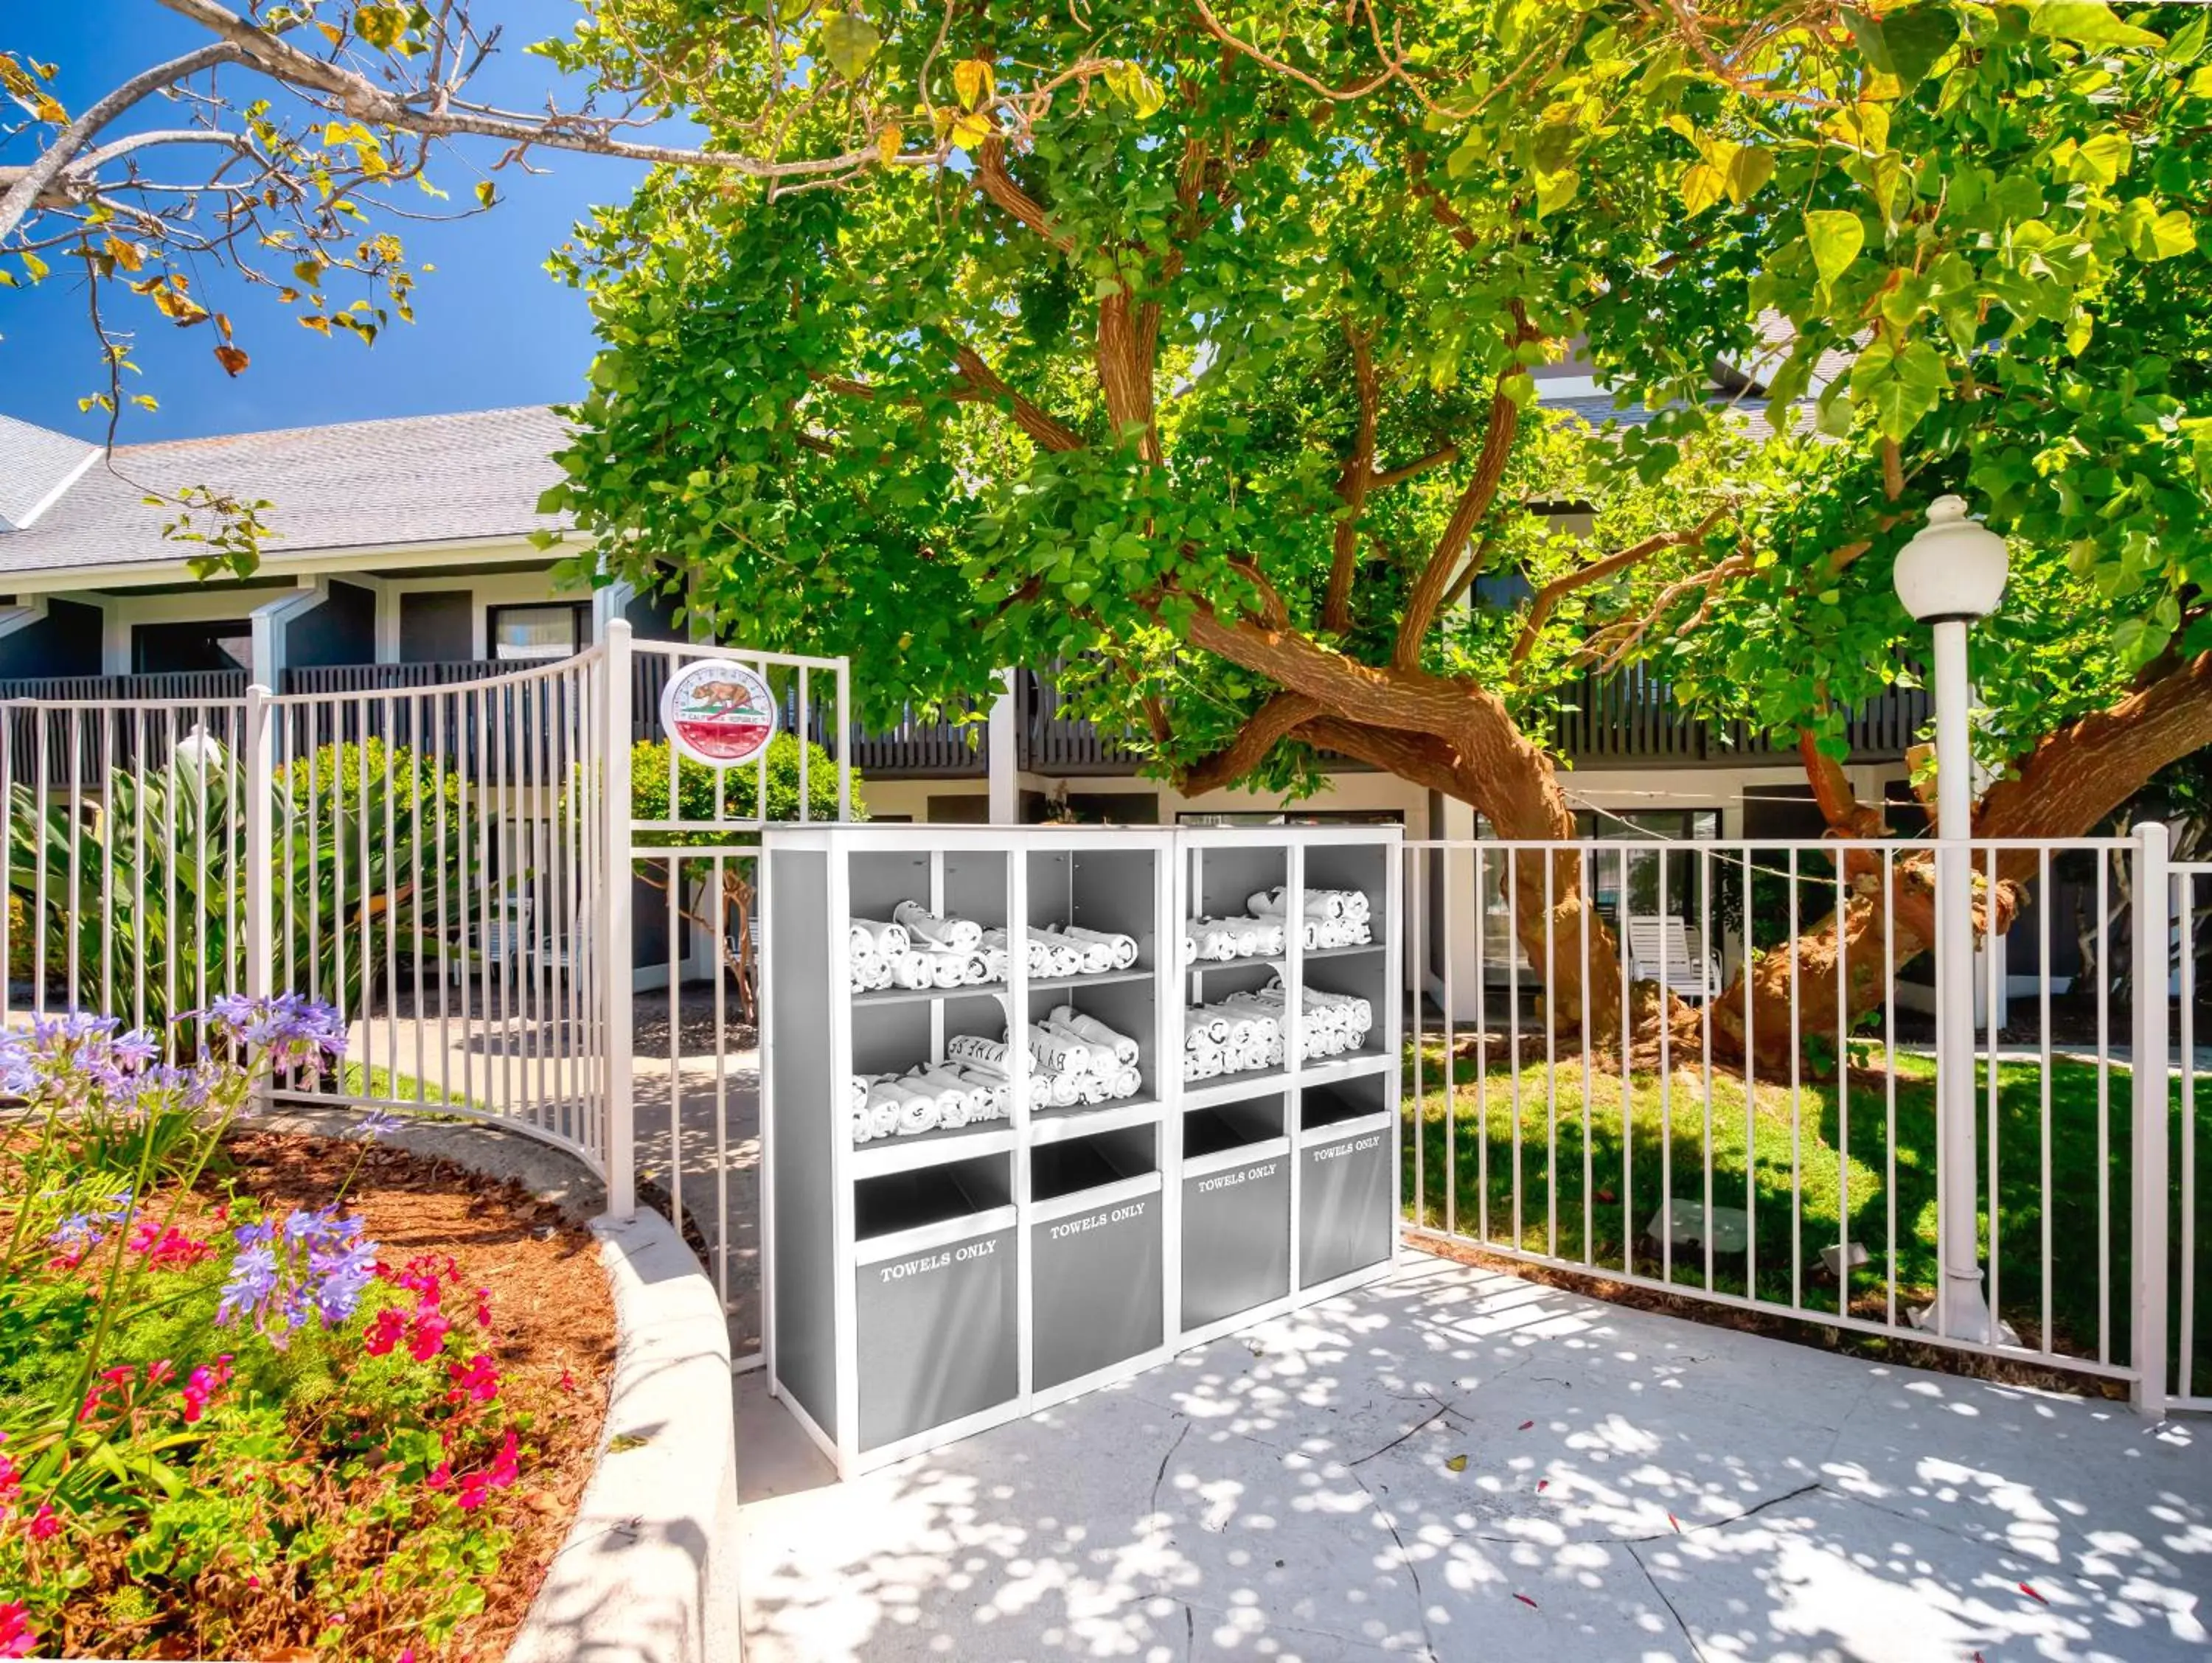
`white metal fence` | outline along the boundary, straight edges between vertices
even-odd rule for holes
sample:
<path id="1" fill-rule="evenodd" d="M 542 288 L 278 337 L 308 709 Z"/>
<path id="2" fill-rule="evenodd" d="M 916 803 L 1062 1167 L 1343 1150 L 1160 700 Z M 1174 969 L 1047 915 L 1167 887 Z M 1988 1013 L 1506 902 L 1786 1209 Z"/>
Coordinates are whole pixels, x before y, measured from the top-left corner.
<path id="1" fill-rule="evenodd" d="M 1930 980 L 1936 877 L 1928 842 L 1596 841 L 1570 844 L 1417 841 L 1406 845 L 1414 1003 L 1406 1069 L 1407 1206 L 1415 1231 L 1682 1296 L 1875 1334 L 1978 1350 L 2125 1381 L 2139 1401 L 2212 1406 L 2205 1245 L 2198 1231 L 2201 1138 L 2193 1053 L 2196 955 L 2204 948 L 2208 868 L 2179 869 L 2180 907 L 2169 907 L 2162 827 L 2133 838 L 1972 844 L 1978 955 L 1972 987 L 1937 989 Z M 1995 1342 L 1959 1338 L 1941 1272 L 1948 1161 L 1938 1110 L 1937 1009 L 1947 999 L 1973 1004 L 1972 1141 L 1972 1174 L 1973 1240 L 1990 1305 L 2010 1331 Z M 1992 951 L 1980 929 L 1993 892 L 2002 937 Z M 2169 1018 L 2179 1020 L 2181 1066 L 2169 1067 Z"/>

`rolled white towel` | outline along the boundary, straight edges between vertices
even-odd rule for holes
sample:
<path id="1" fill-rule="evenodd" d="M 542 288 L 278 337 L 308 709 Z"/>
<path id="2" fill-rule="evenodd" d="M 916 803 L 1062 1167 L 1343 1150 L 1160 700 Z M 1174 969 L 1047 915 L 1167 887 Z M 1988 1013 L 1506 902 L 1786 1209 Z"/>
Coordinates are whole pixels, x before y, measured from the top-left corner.
<path id="1" fill-rule="evenodd" d="M 873 1135 L 870 1112 L 865 1104 L 852 1107 L 848 1114 L 851 1140 L 855 1144 L 863 1144 L 872 1140 Z"/>
<path id="2" fill-rule="evenodd" d="M 1184 1011 L 1186 1045 L 1194 1044 L 1201 1037 L 1217 1046 L 1224 1041 L 1228 1035 L 1227 1021 L 1217 1011 L 1209 1007 L 1199 1007 Z"/>
<path id="3" fill-rule="evenodd" d="M 1070 925 L 1063 928 L 1061 933 L 1072 940 L 1104 948 L 1107 952 L 1109 968 L 1121 969 L 1133 966 L 1139 956 L 1139 944 L 1133 937 L 1120 932 L 1099 932 Z"/>
<path id="4" fill-rule="evenodd" d="M 1076 931 L 1058 926 L 1047 926 L 1040 932 L 1053 943 L 1075 956 L 1079 974 L 1096 974 L 1106 973 L 1113 968 L 1113 948 L 1110 943 L 1091 932 Z"/>
<path id="5" fill-rule="evenodd" d="M 902 1136 L 918 1135 L 935 1129 L 940 1122 L 941 1108 L 934 1099 L 916 1093 L 900 1106 L 896 1130 L 897 1134 Z"/>
<path id="6" fill-rule="evenodd" d="M 1113 1077 L 1109 1089 L 1109 1096 L 1116 1101 L 1137 1096 L 1143 1088 L 1140 1071 L 1135 1066 L 1126 1066 L 1116 1071 Z"/>
<path id="7" fill-rule="evenodd" d="M 900 901 L 894 909 L 894 918 L 915 939 L 954 951 L 971 951 L 981 945 L 982 927 L 973 921 L 953 916 L 939 916 L 913 901 Z"/>
<path id="8" fill-rule="evenodd" d="M 945 1047 L 948 1057 L 961 1061 L 988 1065 L 1003 1073 L 1007 1070 L 1008 1047 L 1006 1043 L 974 1035 L 954 1035 L 946 1041 Z"/>
<path id="9" fill-rule="evenodd" d="M 1137 1041 L 1112 1029 L 1103 1023 L 1069 1005 L 1063 1004 L 1055 1007 L 1048 1013 L 1051 1019 L 1086 1039 L 1110 1048 L 1117 1063 L 1126 1065 L 1136 1062 L 1139 1050 Z"/>
<path id="10" fill-rule="evenodd" d="M 894 921 L 855 918 L 850 921 L 848 937 L 854 950 L 865 949 L 882 956 L 891 956 L 906 950 L 912 944 L 908 932 L 902 926 Z"/>
<path id="11" fill-rule="evenodd" d="M 1028 1041 L 1033 1056 L 1053 1073 L 1086 1073 L 1093 1071 L 1094 1047 L 1078 1036 L 1054 1032 L 1047 1025 L 1032 1023 L 1028 1029 Z"/>

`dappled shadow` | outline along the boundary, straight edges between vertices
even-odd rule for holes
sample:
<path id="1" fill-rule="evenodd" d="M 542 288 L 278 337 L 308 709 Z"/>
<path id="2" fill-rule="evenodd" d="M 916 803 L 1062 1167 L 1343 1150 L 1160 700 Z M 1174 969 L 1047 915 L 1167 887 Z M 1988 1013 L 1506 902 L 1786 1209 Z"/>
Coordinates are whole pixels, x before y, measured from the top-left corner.
<path id="1" fill-rule="evenodd" d="M 838 1486 L 781 1409 L 748 1381 L 740 1406 L 749 1657 L 756 1663 L 844 1658 L 1434 1658 L 1945 1657 L 2197 1658 L 2209 1644 L 2202 1602 L 2212 1581 L 2212 1459 L 2192 1428 L 2148 1429 L 2115 1408 L 1874 1365 L 1614 1307 L 1498 1274 L 1414 1258 L 1397 1279 L 1185 1355 L 1127 1384 Z"/>

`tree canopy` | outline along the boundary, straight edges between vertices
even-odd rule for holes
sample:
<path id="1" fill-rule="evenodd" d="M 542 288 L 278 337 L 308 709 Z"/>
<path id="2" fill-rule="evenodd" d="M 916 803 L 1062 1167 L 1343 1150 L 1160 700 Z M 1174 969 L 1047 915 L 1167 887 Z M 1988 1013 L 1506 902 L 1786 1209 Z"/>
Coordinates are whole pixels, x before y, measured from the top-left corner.
<path id="1" fill-rule="evenodd" d="M 952 147 L 943 167 L 873 168 L 811 188 L 663 169 L 555 261 L 592 294 L 605 341 L 561 500 L 637 563 L 686 572 L 702 604 L 755 640 L 853 652 L 875 705 L 983 693 L 997 665 L 1068 659 L 1078 702 L 1189 781 L 1291 780 L 1324 743 L 1450 788 L 1534 835 L 1558 816 L 1516 785 L 1530 766 L 1513 716 L 1589 662 L 1650 659 L 1690 704 L 1838 752 L 1844 712 L 1906 669 L 1918 634 L 1889 592 L 1889 559 L 1935 494 L 1962 489 L 2015 544 L 2014 599 L 1981 636 L 1992 747 L 2016 759 L 2069 722 L 2203 656 L 2212 431 L 2205 352 L 2212 62 L 2195 9 L 1921 3 L 1883 15 L 1795 3 L 1682 9 L 1455 0 L 1398 6 L 988 5 L 921 13 L 801 12 L 766 25 L 608 0 L 570 61 L 631 76 L 649 58 L 710 124 L 754 122 L 771 88 L 811 92 L 787 142 L 823 149 L 863 129 Z M 1595 439 L 1535 416 L 1532 369 L 1572 350 L 1640 419 Z M 1522 574 L 1543 598 L 1511 616 L 1453 604 L 1485 576 Z M 1565 548 L 1526 508 L 1569 501 L 1595 512 L 1594 536 Z M 1736 371 L 1739 398 L 1714 398 L 1715 365 Z"/>

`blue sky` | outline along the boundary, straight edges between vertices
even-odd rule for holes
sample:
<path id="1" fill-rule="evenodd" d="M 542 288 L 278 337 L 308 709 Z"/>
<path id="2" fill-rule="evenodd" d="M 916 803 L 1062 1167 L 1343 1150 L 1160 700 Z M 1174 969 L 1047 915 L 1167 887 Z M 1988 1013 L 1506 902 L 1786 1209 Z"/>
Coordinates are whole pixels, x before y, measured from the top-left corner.
<path id="1" fill-rule="evenodd" d="M 450 225 L 398 225 L 415 260 L 437 268 L 419 279 L 414 325 L 395 322 L 371 349 L 343 334 L 328 340 L 302 327 L 272 297 L 210 270 L 195 278 L 194 293 L 230 315 L 252 366 L 234 380 L 215 362 L 211 327 L 177 330 L 137 300 L 115 313 L 137 331 L 136 356 L 146 373 L 131 389 L 156 396 L 160 411 L 128 410 L 118 439 L 125 443 L 348 420 L 565 400 L 579 394 L 593 347 L 584 299 L 544 275 L 542 260 L 594 203 L 623 200 L 641 172 L 640 165 L 546 151 L 533 155 L 534 176 L 511 166 L 495 175 L 503 203 L 493 213 Z M 77 411 L 77 398 L 104 385 L 100 355 L 87 320 L 83 283 L 58 258 L 52 277 L 33 289 L 0 290 L 0 413 L 95 440 L 104 433 L 105 415 Z M 61 66 L 56 93 L 75 112 L 131 74 L 204 42 L 205 34 L 150 0 L 9 0 L 0 6 L 0 44 Z M 525 44 L 568 29 L 578 13 L 567 0 L 475 0 L 477 20 L 506 26 L 501 49 L 472 84 L 479 94 L 512 108 L 538 107 L 556 78 L 550 66 L 520 51 Z M 469 146 L 433 175 L 457 202 L 469 202 L 477 172 L 498 159 L 496 146 Z M 174 122 L 174 107 L 156 102 L 152 121 Z M 9 148 L 0 160 L 25 161 L 28 152 Z M 403 201 L 428 203 L 410 185 Z"/>

